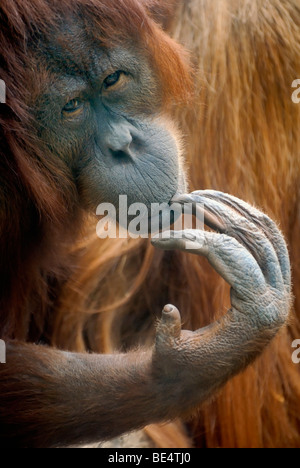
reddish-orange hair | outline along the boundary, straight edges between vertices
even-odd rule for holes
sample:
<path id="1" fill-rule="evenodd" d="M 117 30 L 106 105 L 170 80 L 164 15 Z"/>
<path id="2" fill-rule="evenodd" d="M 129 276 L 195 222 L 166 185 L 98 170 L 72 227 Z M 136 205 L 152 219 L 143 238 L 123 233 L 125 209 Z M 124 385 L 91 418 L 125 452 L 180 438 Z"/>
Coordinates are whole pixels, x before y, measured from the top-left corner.
<path id="1" fill-rule="evenodd" d="M 264 2 L 257 0 L 192 0 L 180 2 L 172 28 L 172 35 L 190 49 L 196 66 L 196 94 L 194 105 L 179 114 L 186 138 L 187 155 L 192 189 L 210 188 L 229 192 L 260 207 L 279 223 L 286 236 L 290 248 L 293 271 L 295 306 L 289 326 L 285 328 L 256 362 L 243 373 L 235 378 L 211 401 L 202 408 L 191 427 L 198 447 L 300 447 L 300 366 L 292 363 L 292 341 L 300 337 L 300 267 L 299 256 L 300 234 L 300 105 L 293 104 L 291 83 L 300 75 L 299 47 L 300 41 L 300 8 L 298 0 L 271 0 Z M 56 319 L 54 342 L 62 347 L 65 343 L 71 348 L 111 351 L 117 348 L 127 348 L 152 339 L 155 321 L 165 303 L 172 302 L 181 310 L 184 326 L 194 328 L 207 325 L 230 307 L 228 286 L 201 258 L 175 252 L 164 254 L 156 252 L 144 242 L 108 241 L 101 242 L 91 239 L 89 248 L 81 244 L 82 262 L 61 297 L 61 309 Z M 88 302 L 82 291 L 88 292 Z"/>
<path id="2" fill-rule="evenodd" d="M 128 27 L 131 33 L 142 31 L 166 90 L 177 96 L 187 89 L 190 73 L 178 55 L 182 52 L 146 17 L 144 1 L 1 0 L 0 9 L 0 77 L 8 83 L 8 106 L 0 107 L 0 178 L 2 193 L 6 193 L 0 220 L 0 327 L 2 334 L 35 340 L 40 339 L 68 350 L 109 351 L 151 341 L 155 321 L 165 303 L 172 302 L 181 309 L 185 326 L 192 328 L 206 325 L 229 307 L 228 286 L 199 258 L 182 254 L 156 252 L 146 242 L 101 241 L 83 233 L 82 241 L 74 246 L 72 233 L 64 227 L 69 223 L 78 232 L 77 194 L 67 169 L 56 159 L 40 150 L 40 142 L 27 129 L 30 112 L 23 103 L 28 102 L 30 66 L 26 52 L 26 42 L 36 29 L 46 34 L 59 17 L 78 6 L 87 7 L 86 18 L 94 23 L 103 5 L 102 13 L 114 11 L 114 21 L 120 20 L 120 31 Z M 293 266 L 296 303 L 293 319 L 258 360 L 242 374 L 233 379 L 215 399 L 203 407 L 191 429 L 197 444 L 202 447 L 300 447 L 300 413 L 299 409 L 300 391 L 299 367 L 291 362 L 291 342 L 300 336 L 299 266 L 300 198 L 300 107 L 291 102 L 291 82 L 299 77 L 300 11 L 298 0 L 192 0 L 181 2 L 172 29 L 173 35 L 189 47 L 195 59 L 197 95 L 194 105 L 180 115 L 186 138 L 192 188 L 211 188 L 227 191 L 260 206 L 280 223 L 290 245 Z M 107 20 L 105 31 L 113 31 L 116 24 Z M 173 53 L 166 54 L 170 44 Z"/>
<path id="3" fill-rule="evenodd" d="M 67 277 L 69 269 L 68 248 L 76 237 L 83 223 L 84 214 L 80 212 L 75 184 L 69 167 L 50 152 L 37 135 L 31 103 L 38 95 L 48 77 L 46 69 L 41 71 L 31 46 L 39 41 L 50 41 L 54 30 L 61 24 L 62 18 L 80 18 L 88 34 L 99 42 L 99 47 L 113 47 L 117 42 L 135 43 L 149 59 L 161 85 L 164 108 L 174 101 L 185 101 L 190 94 L 191 77 L 187 59 L 183 49 L 168 37 L 148 15 L 145 3 L 138 0 L 28 0 L 2 0 L 0 7 L 0 78 L 5 81 L 7 88 L 7 105 L 0 107 L 0 131 L 1 187 L 5 201 L 1 215 L 0 276 L 3 280 L 0 287 L 0 329 L 3 335 L 21 338 L 38 336 L 43 330 L 48 312 L 56 295 L 53 290 L 49 296 L 49 281 L 53 285 Z"/>

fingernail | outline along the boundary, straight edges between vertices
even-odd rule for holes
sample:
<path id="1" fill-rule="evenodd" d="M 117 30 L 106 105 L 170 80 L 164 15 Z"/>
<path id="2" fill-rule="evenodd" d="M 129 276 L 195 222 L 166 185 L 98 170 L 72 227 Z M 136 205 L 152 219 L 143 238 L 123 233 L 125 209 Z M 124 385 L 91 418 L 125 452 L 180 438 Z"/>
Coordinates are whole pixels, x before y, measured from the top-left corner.
<path id="1" fill-rule="evenodd" d="M 193 201 L 191 196 L 187 195 L 181 195 L 175 196 L 172 200 L 173 203 L 180 203 L 180 204 L 184 203 L 188 203 L 192 201 Z"/>
<path id="2" fill-rule="evenodd" d="M 171 305 L 166 305 L 164 308 L 164 312 L 168 313 L 172 312 L 173 308 Z"/>

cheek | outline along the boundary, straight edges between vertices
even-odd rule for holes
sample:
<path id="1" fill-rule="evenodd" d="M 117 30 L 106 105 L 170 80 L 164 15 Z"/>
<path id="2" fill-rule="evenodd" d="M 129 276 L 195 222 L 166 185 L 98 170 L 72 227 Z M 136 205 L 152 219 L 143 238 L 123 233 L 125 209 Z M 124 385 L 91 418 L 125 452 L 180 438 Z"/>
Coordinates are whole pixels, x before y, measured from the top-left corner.
<path id="1" fill-rule="evenodd" d="M 103 154 L 96 144 L 90 150 L 90 156 L 87 164 L 79 170 L 78 188 L 84 206 L 94 211 L 99 204 L 104 202 L 111 203 L 118 209 L 120 195 L 127 195 L 128 205 L 135 203 L 142 203 L 149 208 L 152 203 L 168 203 L 178 191 L 182 191 L 184 184 L 183 171 L 180 162 L 180 146 L 176 137 L 162 125 L 153 125 L 153 123 L 140 123 L 136 126 L 138 137 L 133 141 L 131 150 L 132 158 L 113 157 Z"/>
<path id="2" fill-rule="evenodd" d="M 88 152 L 85 150 L 86 144 L 92 137 L 92 125 L 83 122 L 82 124 L 66 125 L 62 123 L 51 126 L 45 126 L 39 131 L 38 136 L 43 142 L 59 160 L 65 163 L 69 169 L 76 170 L 78 165 L 83 155 L 87 155 Z"/>

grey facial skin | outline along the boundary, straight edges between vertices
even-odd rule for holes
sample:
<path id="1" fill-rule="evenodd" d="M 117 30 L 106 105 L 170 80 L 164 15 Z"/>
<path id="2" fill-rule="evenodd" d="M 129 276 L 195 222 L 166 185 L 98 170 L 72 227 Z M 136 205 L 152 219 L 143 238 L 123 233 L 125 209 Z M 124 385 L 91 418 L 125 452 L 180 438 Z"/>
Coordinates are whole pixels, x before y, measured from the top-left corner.
<path id="1" fill-rule="evenodd" d="M 110 115 L 105 111 L 106 117 L 99 116 L 99 134 L 101 138 L 95 142 L 93 153 L 97 156 L 82 169 L 79 182 L 81 192 L 85 194 L 83 198 L 92 200 L 92 204 L 102 200 L 107 200 L 116 205 L 120 194 L 126 194 L 128 198 L 128 205 L 135 203 L 142 203 L 149 207 L 151 203 L 158 203 L 169 202 L 176 193 L 179 186 L 179 172 L 178 151 L 175 140 L 168 131 L 150 120 L 135 124 L 122 115 Z M 91 173 L 89 184 L 85 186 L 85 182 Z M 106 122 L 102 126 L 101 122 Z"/>
<path id="2" fill-rule="evenodd" d="M 49 69 L 63 77 L 52 81 L 49 99 L 44 95 L 39 116 L 41 138 L 72 168 L 82 205 L 93 210 L 100 202 L 109 202 L 118 207 L 119 194 L 127 194 L 129 204 L 137 202 L 147 204 L 169 202 L 184 189 L 183 177 L 176 140 L 168 128 L 168 123 L 160 114 L 162 96 L 157 82 L 146 59 L 128 46 L 111 51 L 89 46 L 90 56 L 85 58 L 86 63 L 76 63 L 76 53 L 70 51 L 67 58 L 65 49 L 60 60 L 59 45 L 47 51 Z M 224 318 L 207 329 L 192 333 L 181 331 L 180 314 L 173 306 L 165 310 L 157 335 L 157 344 L 149 364 L 158 383 L 173 381 L 165 375 L 178 376 L 185 384 L 182 390 L 188 394 L 187 409 L 197 405 L 254 359 L 261 352 L 287 320 L 291 302 L 291 277 L 288 251 L 282 235 L 275 224 L 263 213 L 229 195 L 206 191 L 183 197 L 182 202 L 196 202 L 205 207 L 211 226 L 220 232 L 184 231 L 180 240 L 171 233 L 169 239 L 153 239 L 153 246 L 167 250 L 178 249 L 205 256 L 216 270 L 232 287 L 232 308 Z M 118 71 L 122 71 L 122 82 L 111 88 L 105 86 L 105 79 Z M 78 111 L 71 115 L 62 110 L 71 99 L 78 100 Z M 184 408 L 185 395 L 179 395 L 177 403 Z"/>
<path id="3" fill-rule="evenodd" d="M 145 57 L 139 54 L 137 47 L 133 52 L 129 44 L 127 48 L 108 50 L 95 45 L 85 63 L 77 63 L 76 52 L 66 59 L 65 50 L 62 60 L 60 56 L 60 47 L 52 45 L 51 50 L 46 49 L 51 77 L 49 89 L 41 95 L 36 106 L 40 138 L 72 168 L 82 206 L 94 213 L 99 203 L 111 203 L 118 209 L 119 195 L 127 195 L 129 204 L 142 203 L 149 207 L 153 203 L 169 203 L 176 194 L 183 193 L 186 187 L 177 139 L 170 130 L 169 119 L 161 115 L 162 99 L 160 87 Z M 120 79 L 115 86 L 106 87 L 105 79 L 116 73 L 120 73 Z M 71 100 L 78 102 L 77 112 L 71 113 L 62 111 Z"/>
<path id="4" fill-rule="evenodd" d="M 287 322 L 291 304 L 291 277 L 288 251 L 282 235 L 275 224 L 264 214 L 230 195 L 208 191 L 175 198 L 179 203 L 196 202 L 205 207 L 205 220 L 217 233 L 189 229 L 181 233 L 181 239 L 170 232 L 169 239 L 153 239 L 154 246 L 166 250 L 177 249 L 205 256 L 218 273 L 231 285 L 231 308 L 221 319 L 209 327 L 192 332 L 182 330 L 180 313 L 174 305 L 166 306 L 157 327 L 156 338 L 152 346 L 128 352 L 105 355 L 65 352 L 58 349 L 11 340 L 7 344 L 7 363 L 0 366 L 0 441 L 2 447 L 46 447 L 69 446 L 109 439 L 156 422 L 162 423 L 191 413 L 259 355 Z M 94 44 L 84 42 L 84 33 L 71 35 L 69 26 L 57 39 L 51 37 L 51 44 L 40 44 L 34 54 L 46 54 L 40 65 L 41 89 L 33 93 L 37 137 L 40 145 L 45 144 L 44 160 L 52 151 L 52 169 L 59 165 L 65 183 L 75 180 L 70 190 L 83 206 L 93 211 L 100 202 L 117 203 L 119 194 L 127 194 L 130 202 L 168 202 L 184 186 L 176 142 L 168 123 L 161 115 L 161 96 L 158 80 L 154 79 L 146 59 L 125 43 L 122 50 L 106 51 Z M 44 293 L 47 279 L 42 261 L 35 266 L 41 281 L 31 283 L 40 285 L 40 296 Z M 28 300 L 24 301 L 25 312 L 33 304 L 33 311 L 38 310 L 33 286 Z M 121 80 L 107 86 L 107 79 L 119 70 L 123 73 Z M 51 253 L 56 249 L 55 240 L 45 242 Z M 31 270 L 19 268 L 20 272 L 31 276 Z M 43 310 L 47 313 L 48 305 L 43 296 Z M 22 329 L 29 326 L 26 313 Z M 52 299 L 52 277 L 50 281 L 49 299 Z M 169 281 L 161 274 L 156 281 Z M 13 314 L 12 323 L 20 316 Z M 32 265 L 25 261 L 17 265 Z M 183 277 L 179 267 L 177 276 Z"/>

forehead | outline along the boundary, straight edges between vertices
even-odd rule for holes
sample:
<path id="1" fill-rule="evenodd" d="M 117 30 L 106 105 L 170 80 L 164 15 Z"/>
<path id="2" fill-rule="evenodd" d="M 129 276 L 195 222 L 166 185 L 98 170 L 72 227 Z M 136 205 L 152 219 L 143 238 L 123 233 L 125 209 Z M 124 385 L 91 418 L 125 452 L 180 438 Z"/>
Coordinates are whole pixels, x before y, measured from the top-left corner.
<path id="1" fill-rule="evenodd" d="M 77 77 L 92 83 L 99 80 L 99 76 L 117 68 L 126 71 L 134 70 L 139 71 L 141 63 L 141 56 L 138 44 L 134 44 L 131 38 L 122 41 L 112 40 L 109 44 L 104 42 L 101 38 L 101 31 L 93 24 L 88 30 L 82 20 L 70 18 L 62 23 L 48 35 L 40 38 L 39 39 L 35 52 L 38 56 L 40 61 L 46 65 L 48 70 L 60 75 L 60 76 Z"/>

